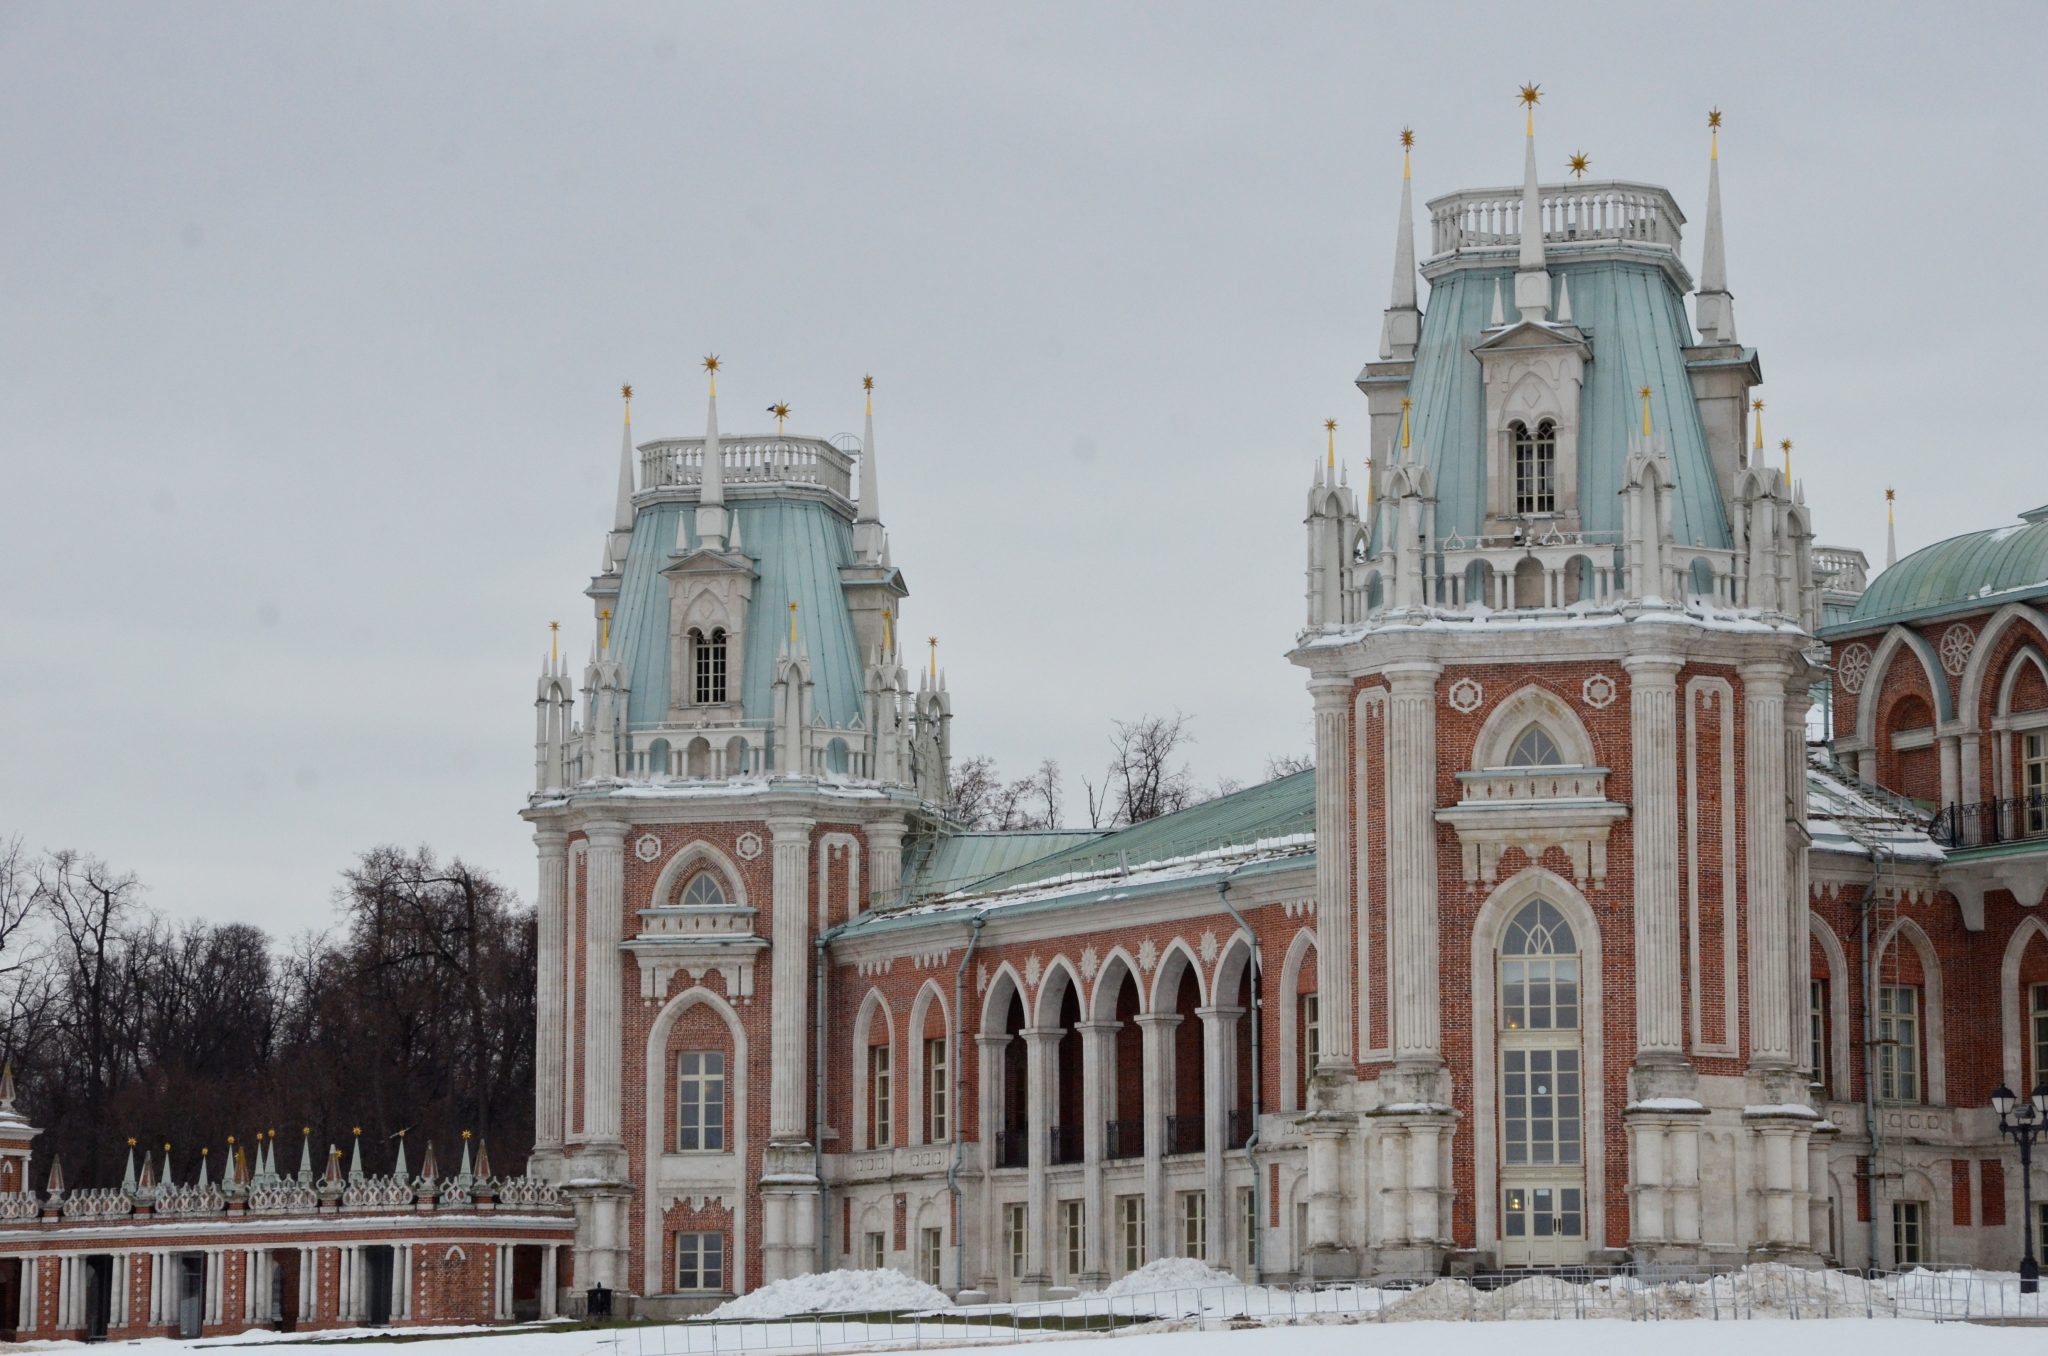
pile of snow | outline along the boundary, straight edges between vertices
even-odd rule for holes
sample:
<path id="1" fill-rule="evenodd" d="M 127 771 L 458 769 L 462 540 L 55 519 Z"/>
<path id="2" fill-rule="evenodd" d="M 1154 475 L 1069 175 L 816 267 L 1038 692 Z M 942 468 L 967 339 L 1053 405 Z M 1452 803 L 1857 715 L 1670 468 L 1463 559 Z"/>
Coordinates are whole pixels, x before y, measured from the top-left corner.
<path id="1" fill-rule="evenodd" d="M 943 1292 L 898 1270 L 839 1270 L 778 1280 L 730 1301 L 703 1316 L 712 1319 L 773 1319 L 807 1314 L 868 1313 L 918 1311 L 951 1307 L 952 1302 Z"/>
<path id="2" fill-rule="evenodd" d="M 1236 1276 L 1216 1269 L 1199 1260 L 1184 1258 L 1161 1258 L 1127 1274 L 1105 1288 L 1100 1294 L 1110 1297 L 1144 1295 L 1163 1291 L 1235 1287 L 1242 1288 L 1243 1284 Z"/>

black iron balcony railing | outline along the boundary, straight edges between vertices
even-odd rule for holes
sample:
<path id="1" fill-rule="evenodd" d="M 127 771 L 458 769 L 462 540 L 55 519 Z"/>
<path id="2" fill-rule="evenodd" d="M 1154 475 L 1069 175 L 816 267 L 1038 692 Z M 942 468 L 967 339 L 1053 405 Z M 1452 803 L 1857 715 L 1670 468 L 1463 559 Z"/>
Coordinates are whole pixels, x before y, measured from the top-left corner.
<path id="1" fill-rule="evenodd" d="M 1205 1115 L 1170 1115 L 1167 1119 L 1167 1139 L 1166 1152 L 1170 1154 L 1197 1153 L 1205 1150 Z"/>
<path id="2" fill-rule="evenodd" d="M 1028 1131 L 1023 1129 L 1000 1131 L 995 1137 L 995 1166 L 999 1168 L 1026 1167 L 1028 1160 Z"/>
<path id="3" fill-rule="evenodd" d="M 1106 1159 L 1114 1160 L 1140 1158 L 1144 1152 L 1144 1124 L 1142 1119 L 1113 1120 L 1106 1123 L 1106 1129 L 1104 1154 Z"/>
<path id="4" fill-rule="evenodd" d="M 1054 1164 L 1068 1164 L 1082 1161 L 1084 1154 L 1082 1127 L 1058 1125 L 1050 1128 L 1047 1133 L 1048 1141 L 1049 1161 Z"/>
<path id="5" fill-rule="evenodd" d="M 1951 848 L 1971 848 L 2032 839 L 2048 839 L 2048 792 L 2036 792 L 2032 794 L 1970 804 L 1949 805 L 1938 811 L 1928 825 L 1928 834 L 1941 846 Z"/>
<path id="6" fill-rule="evenodd" d="M 1250 1111 L 1241 1109 L 1229 1111 L 1227 1121 L 1226 1148 L 1231 1150 L 1243 1148 L 1249 1141 L 1255 1119 Z"/>

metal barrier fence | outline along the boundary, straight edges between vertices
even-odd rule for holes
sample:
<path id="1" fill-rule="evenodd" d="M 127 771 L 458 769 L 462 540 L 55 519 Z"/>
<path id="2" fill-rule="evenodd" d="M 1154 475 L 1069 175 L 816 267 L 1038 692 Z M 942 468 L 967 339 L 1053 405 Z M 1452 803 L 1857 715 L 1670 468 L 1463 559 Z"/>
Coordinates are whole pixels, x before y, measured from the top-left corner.
<path id="1" fill-rule="evenodd" d="M 1952 1322 L 2048 1324 L 2048 1305 L 2041 1294 L 2021 1294 L 2017 1275 L 1964 1268 L 1930 1268 L 1898 1273 L 1821 1270 L 1765 1262 L 1726 1272 L 1591 1270 L 1454 1278 L 1378 1278 L 1373 1284 L 1324 1287 L 1221 1285 L 897 1313 L 814 1315 L 769 1319 L 696 1319 L 664 1324 L 633 1324 L 614 1329 L 591 1356 L 773 1356 L 861 1349 L 941 1349 L 1090 1333 L 1102 1334 L 1167 1321 L 1206 1327 L 1342 1322 L 1465 1321 L 1694 1321 L 1895 1319 Z"/>

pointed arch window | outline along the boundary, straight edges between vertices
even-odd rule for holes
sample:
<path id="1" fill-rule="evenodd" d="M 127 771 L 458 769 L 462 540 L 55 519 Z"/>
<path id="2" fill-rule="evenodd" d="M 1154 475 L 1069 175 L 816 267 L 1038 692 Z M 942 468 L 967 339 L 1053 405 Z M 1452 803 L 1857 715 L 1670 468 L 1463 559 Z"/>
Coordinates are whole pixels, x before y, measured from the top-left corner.
<path id="1" fill-rule="evenodd" d="M 712 628 L 709 634 L 693 629 L 691 635 L 694 664 L 694 700 L 697 705 L 724 704 L 727 700 L 727 634 L 724 628 Z"/>
<path id="2" fill-rule="evenodd" d="M 1556 429 L 1554 421 L 1545 419 L 1540 421 L 1533 432 L 1522 421 L 1514 421 L 1509 427 L 1513 457 L 1516 515 L 1556 513 Z"/>
<path id="3" fill-rule="evenodd" d="M 679 901 L 681 907 L 724 908 L 728 902 L 722 883 L 711 871 L 700 871 L 687 882 Z"/>
<path id="4" fill-rule="evenodd" d="M 1552 767 L 1564 765 L 1564 758 L 1555 740 L 1541 724 L 1531 723 L 1517 737 L 1509 752 L 1507 767 Z"/>

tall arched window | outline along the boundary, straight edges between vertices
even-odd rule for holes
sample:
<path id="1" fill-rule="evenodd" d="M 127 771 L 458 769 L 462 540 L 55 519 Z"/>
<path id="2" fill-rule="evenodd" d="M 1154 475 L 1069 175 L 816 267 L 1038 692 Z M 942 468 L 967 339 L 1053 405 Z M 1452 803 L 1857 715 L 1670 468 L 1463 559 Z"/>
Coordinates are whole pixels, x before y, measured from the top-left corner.
<path id="1" fill-rule="evenodd" d="M 1556 512 L 1555 465 L 1556 455 L 1556 432 L 1553 420 L 1543 419 L 1533 433 L 1520 420 L 1510 424 L 1515 482 L 1515 512 L 1520 515 Z"/>
<path id="2" fill-rule="evenodd" d="M 1504 1265 L 1543 1265 L 1581 1261 L 1585 1254 L 1583 1102 L 1580 1032 L 1580 960 L 1578 940 L 1557 907 L 1538 898 L 1525 905 L 1506 926 L 1500 943 L 1498 965 L 1502 1215 L 1502 1260 Z"/>
<path id="3" fill-rule="evenodd" d="M 724 704 L 727 700 L 726 630 L 715 627 L 708 635 L 693 629 L 691 635 L 694 658 L 694 682 L 695 702 L 700 705 Z"/>

